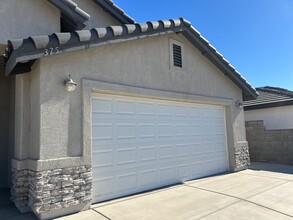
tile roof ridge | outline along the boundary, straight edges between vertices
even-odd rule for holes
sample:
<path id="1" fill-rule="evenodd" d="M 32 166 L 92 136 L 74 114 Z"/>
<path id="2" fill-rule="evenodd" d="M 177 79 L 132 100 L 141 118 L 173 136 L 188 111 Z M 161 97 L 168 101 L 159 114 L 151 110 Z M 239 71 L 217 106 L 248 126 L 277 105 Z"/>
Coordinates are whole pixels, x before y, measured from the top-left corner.
<path id="1" fill-rule="evenodd" d="M 89 20 L 90 18 L 90 14 L 89 14 L 83 10 L 78 6 L 78 4 L 71 0 L 46 0 L 58 8 L 62 10 L 63 8 L 61 7 L 61 3 L 72 9 L 72 10 L 81 16 L 86 20 Z"/>
<path id="2" fill-rule="evenodd" d="M 263 86 L 265 87 L 259 87 L 255 89 L 258 91 L 265 92 L 267 93 L 279 95 L 284 96 L 288 96 L 292 98 L 293 98 L 293 91 L 291 91 L 287 89 L 279 87 L 267 86 Z"/>
<path id="3" fill-rule="evenodd" d="M 130 16 L 122 9 L 112 1 L 110 0 L 92 0 L 101 7 L 107 12 L 109 13 L 121 22 L 123 23 L 127 23 L 132 24 L 136 23 L 135 19 L 134 19 Z"/>

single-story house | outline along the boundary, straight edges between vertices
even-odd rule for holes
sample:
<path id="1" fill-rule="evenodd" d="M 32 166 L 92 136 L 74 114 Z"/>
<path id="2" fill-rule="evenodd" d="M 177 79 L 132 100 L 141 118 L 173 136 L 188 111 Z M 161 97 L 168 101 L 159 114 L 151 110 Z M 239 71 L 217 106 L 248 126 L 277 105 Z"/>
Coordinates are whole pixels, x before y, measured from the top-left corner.
<path id="1" fill-rule="evenodd" d="M 11 0 L 2 0 L 0 4 L 1 21 L 0 47 L 3 54 L 0 81 L 1 110 L 0 114 L 1 144 L 1 186 L 11 187 L 12 198 L 19 211 L 33 211 L 41 220 L 80 211 L 89 208 L 91 204 L 193 179 L 228 171 L 232 172 L 246 168 L 249 163 L 248 146 L 245 133 L 244 112 L 241 106 L 243 101 L 257 98 L 257 92 L 240 74 L 189 22 L 182 18 L 141 23 L 137 23 L 110 0 Z"/>
<path id="2" fill-rule="evenodd" d="M 260 95 L 254 100 L 245 101 L 244 103 L 245 121 L 257 121 L 262 120 L 266 129 L 268 130 L 289 129 L 293 129 L 293 91 L 277 87 L 265 86 L 266 87 L 255 88 Z"/>

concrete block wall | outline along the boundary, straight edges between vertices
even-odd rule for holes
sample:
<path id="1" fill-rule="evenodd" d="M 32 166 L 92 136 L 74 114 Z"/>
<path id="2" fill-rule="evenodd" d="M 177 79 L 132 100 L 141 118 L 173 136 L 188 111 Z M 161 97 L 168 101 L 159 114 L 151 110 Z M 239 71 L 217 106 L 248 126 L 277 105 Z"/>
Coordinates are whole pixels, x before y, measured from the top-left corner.
<path id="1" fill-rule="evenodd" d="M 246 132 L 248 144 L 249 146 L 250 158 L 252 162 L 263 162 L 276 163 L 289 164 L 293 164 L 293 129 L 271 130 L 266 130 L 263 121 L 246 121 Z"/>

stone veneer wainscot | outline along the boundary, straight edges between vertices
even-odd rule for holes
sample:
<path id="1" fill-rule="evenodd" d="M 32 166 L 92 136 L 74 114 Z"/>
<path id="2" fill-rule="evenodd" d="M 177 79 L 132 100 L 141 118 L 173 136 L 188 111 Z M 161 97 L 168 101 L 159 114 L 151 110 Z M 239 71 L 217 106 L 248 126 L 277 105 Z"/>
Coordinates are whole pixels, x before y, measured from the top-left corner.
<path id="1" fill-rule="evenodd" d="M 12 199 L 18 209 L 22 212 L 32 211 L 38 215 L 50 211 L 90 202 L 91 202 L 92 178 L 92 171 L 90 167 L 84 166 L 77 167 L 63 168 L 44 171 L 20 170 L 12 169 L 12 187 L 11 191 Z"/>
<path id="2" fill-rule="evenodd" d="M 236 147 L 235 148 L 235 164 L 236 170 L 240 170 L 245 168 L 250 165 L 250 158 L 248 144 L 247 140 L 242 142 L 238 142 Z"/>

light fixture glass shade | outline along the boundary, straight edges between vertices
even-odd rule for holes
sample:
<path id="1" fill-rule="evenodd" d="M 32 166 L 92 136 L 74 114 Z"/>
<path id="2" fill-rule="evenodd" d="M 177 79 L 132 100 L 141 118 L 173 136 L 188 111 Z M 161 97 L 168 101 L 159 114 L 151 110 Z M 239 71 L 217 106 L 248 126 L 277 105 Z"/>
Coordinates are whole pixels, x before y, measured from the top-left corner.
<path id="1" fill-rule="evenodd" d="M 244 103 L 242 101 L 238 101 L 234 104 L 239 108 L 242 109 L 244 107 Z"/>
<path id="2" fill-rule="evenodd" d="M 65 86 L 67 91 L 71 92 L 75 90 L 77 85 L 78 84 L 74 82 L 70 75 L 69 75 L 68 79 L 64 81 Z"/>

